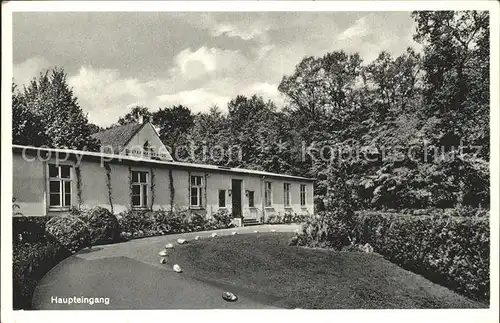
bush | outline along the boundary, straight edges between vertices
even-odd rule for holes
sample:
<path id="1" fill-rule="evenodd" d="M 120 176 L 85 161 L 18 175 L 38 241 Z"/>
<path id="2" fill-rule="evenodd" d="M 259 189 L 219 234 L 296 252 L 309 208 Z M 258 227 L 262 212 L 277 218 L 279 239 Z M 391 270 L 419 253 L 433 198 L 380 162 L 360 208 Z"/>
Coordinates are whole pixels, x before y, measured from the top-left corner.
<path id="1" fill-rule="evenodd" d="M 13 231 L 13 243 L 30 243 L 39 241 L 43 239 L 46 235 L 45 228 L 45 223 L 51 218 L 45 217 L 28 217 L 22 216 L 20 217 L 13 217 L 13 222 L 12 227 Z"/>
<path id="2" fill-rule="evenodd" d="M 141 237 L 145 236 L 170 234 L 226 228 L 231 226 L 232 217 L 227 211 L 221 210 L 214 214 L 213 219 L 208 219 L 203 213 L 193 212 L 189 210 L 180 210 L 172 211 L 159 210 L 155 211 L 128 211 L 120 213 L 118 217 L 118 221 L 122 231 L 121 237 L 126 238 Z"/>
<path id="3" fill-rule="evenodd" d="M 121 230 L 117 218 L 107 208 L 97 207 L 96 208 L 79 210 L 73 210 L 71 214 L 76 216 L 88 224 L 92 245 L 111 243 L 119 241 Z"/>
<path id="4" fill-rule="evenodd" d="M 54 266 L 65 258 L 71 254 L 52 237 L 45 234 L 45 222 L 47 222 L 47 217 L 13 217 L 13 309 L 31 309 L 32 296 L 36 286 L 42 277 Z"/>
<path id="5" fill-rule="evenodd" d="M 70 215 L 64 216 L 56 216 L 51 218 L 46 224 L 46 232 L 53 236 L 55 239 L 69 251 L 73 253 L 83 248 L 91 246 L 91 239 L 89 227 L 87 224 L 77 217 Z"/>
<path id="6" fill-rule="evenodd" d="M 351 239 L 350 235 L 353 227 L 354 227 L 353 218 L 354 214 L 351 211 L 340 208 L 333 207 L 330 211 L 321 212 L 316 217 L 308 217 L 302 227 L 302 233 L 298 236 L 297 245 L 315 247 L 325 247 L 332 248 L 336 250 L 340 250 L 351 243 Z"/>
<path id="7" fill-rule="evenodd" d="M 367 212 L 351 216 L 344 211 L 338 210 L 334 212 L 322 213 L 306 222 L 301 234 L 291 240 L 289 244 L 316 247 L 329 247 L 338 250 L 350 250 L 352 245 L 369 243 L 375 250 L 389 260 L 407 269 L 420 274 L 440 284 L 473 298 L 484 301 L 489 299 L 489 256 L 490 240 L 489 221 L 484 217 L 472 217 L 422 216 Z"/>
<path id="8" fill-rule="evenodd" d="M 265 223 L 270 224 L 283 224 L 300 223 L 304 222 L 309 216 L 304 215 L 295 213 L 292 214 L 291 212 L 287 212 L 282 215 L 280 214 L 270 214 L 267 218 Z"/>
<path id="9" fill-rule="evenodd" d="M 216 227 L 219 228 L 227 228 L 231 227 L 233 217 L 227 210 L 221 209 L 214 214 L 213 213 L 213 218 L 215 222 Z"/>
<path id="10" fill-rule="evenodd" d="M 375 251 L 383 255 L 388 259 L 405 268 L 421 274 L 432 280 L 476 299 L 487 300 L 489 296 L 489 222 L 478 218 L 408 217 L 373 215 L 371 216 L 360 216 L 356 218 L 356 225 L 352 233 L 353 237 L 363 243 L 368 243 L 373 246 Z"/>
<path id="11" fill-rule="evenodd" d="M 144 231 L 153 227 L 156 222 L 156 220 L 153 215 L 152 212 L 148 211 L 129 210 L 119 213 L 117 217 L 120 228 L 122 231 L 131 235 L 140 231 Z"/>

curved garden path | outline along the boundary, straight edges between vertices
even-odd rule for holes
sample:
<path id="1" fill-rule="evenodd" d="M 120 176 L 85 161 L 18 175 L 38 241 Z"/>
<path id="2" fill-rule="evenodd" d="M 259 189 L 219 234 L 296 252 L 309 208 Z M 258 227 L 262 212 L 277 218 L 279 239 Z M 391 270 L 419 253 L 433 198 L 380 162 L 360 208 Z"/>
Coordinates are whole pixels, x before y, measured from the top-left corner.
<path id="1" fill-rule="evenodd" d="M 198 235 L 203 239 L 211 238 L 211 234 L 215 232 L 219 235 L 230 235 L 234 231 L 241 233 L 252 233 L 255 229 L 265 233 L 274 230 L 281 232 L 293 232 L 299 225 L 261 225 L 256 226 L 144 238 L 110 245 L 96 246 L 89 250 L 85 249 L 65 259 L 45 275 L 36 288 L 33 298 L 33 309 L 61 310 L 90 309 L 167 309 L 256 308 L 260 309 L 271 308 L 264 299 L 244 297 L 233 290 L 239 297 L 238 302 L 226 302 L 220 297 L 223 291 L 232 291 L 230 286 L 225 289 L 199 281 L 173 271 L 171 261 L 164 265 L 160 264 L 158 253 L 167 242 L 175 243 L 179 237 L 191 240 Z M 110 305 L 100 304 L 58 304 L 50 301 L 54 297 L 109 297 Z"/>

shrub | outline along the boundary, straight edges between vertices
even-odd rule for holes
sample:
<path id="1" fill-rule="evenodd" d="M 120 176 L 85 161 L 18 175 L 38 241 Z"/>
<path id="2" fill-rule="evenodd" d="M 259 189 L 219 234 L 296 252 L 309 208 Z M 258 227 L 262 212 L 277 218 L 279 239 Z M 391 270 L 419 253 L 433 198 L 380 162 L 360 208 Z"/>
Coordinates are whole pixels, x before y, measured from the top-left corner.
<path id="1" fill-rule="evenodd" d="M 135 237 L 141 231 L 143 232 L 152 228 L 153 228 L 156 221 L 152 212 L 150 211 L 127 210 L 118 214 L 118 221 L 121 231 L 133 236 L 135 232 Z"/>
<path id="2" fill-rule="evenodd" d="M 330 211 L 321 212 L 316 217 L 308 217 L 302 227 L 302 232 L 298 237 L 297 245 L 316 247 L 326 247 L 333 248 L 336 250 L 340 250 L 351 243 L 351 239 L 350 235 L 354 224 L 352 219 L 354 215 L 351 211 L 340 208 L 332 207 Z"/>
<path id="3" fill-rule="evenodd" d="M 283 224 L 300 223 L 304 222 L 309 216 L 295 213 L 287 212 L 282 215 L 280 214 L 271 214 L 267 217 L 266 222 L 268 224 Z"/>
<path id="4" fill-rule="evenodd" d="M 120 238 L 120 234 L 121 232 L 117 218 L 107 208 L 97 207 L 96 208 L 79 210 L 73 210 L 72 214 L 78 217 L 89 225 L 91 240 L 92 245 L 110 243 L 117 242 Z"/>
<path id="5" fill-rule="evenodd" d="M 48 217 L 13 217 L 13 305 L 14 309 L 31 309 L 31 304 L 32 296 L 36 286 L 42 277 L 54 266 L 71 254 L 52 237 L 45 234 L 45 223 Z"/>
<path id="6" fill-rule="evenodd" d="M 355 238 L 363 243 L 368 243 L 373 246 L 375 251 L 383 255 L 388 259 L 403 267 L 423 275 L 441 284 L 477 299 L 485 300 L 489 298 L 489 222 L 478 218 L 409 217 L 373 215 L 371 216 L 360 216 L 356 218 L 356 225 L 352 233 Z"/>
<path id="7" fill-rule="evenodd" d="M 213 213 L 213 217 L 215 221 L 215 225 L 219 228 L 226 228 L 231 227 L 232 219 L 233 219 L 231 215 L 227 210 L 221 209 L 214 214 Z"/>
<path id="8" fill-rule="evenodd" d="M 13 217 L 12 229 L 13 235 L 13 243 L 30 243 L 39 241 L 43 239 L 46 235 L 45 228 L 45 223 L 51 218 L 45 217 Z"/>
<path id="9" fill-rule="evenodd" d="M 46 231 L 51 235 L 62 245 L 69 251 L 73 253 L 85 247 L 91 247 L 91 240 L 89 228 L 87 224 L 77 217 L 70 215 L 65 216 L 60 216 L 52 217 L 46 224 Z"/>
<path id="10" fill-rule="evenodd" d="M 349 246 L 369 243 L 379 253 L 389 260 L 407 269 L 420 274 L 442 285 L 446 286 L 472 298 L 483 300 L 489 299 L 489 255 L 490 241 L 489 222 L 487 218 L 481 217 L 420 216 L 369 212 L 365 212 L 352 216 L 341 210 L 331 212 L 322 213 L 306 222 L 301 233 L 290 241 L 290 244 L 318 247 L 329 247 L 338 250 L 349 250 L 353 248 Z"/>
<path id="11" fill-rule="evenodd" d="M 214 229 L 227 228 L 231 226 L 232 218 L 230 214 L 225 210 L 221 210 L 214 214 L 213 219 L 208 219 L 203 213 L 193 212 L 189 210 L 178 210 L 172 211 L 159 210 L 155 211 L 129 211 L 123 212 L 118 215 L 118 221 L 122 231 L 121 237 L 126 239 L 136 237 L 170 234 L 209 230 Z"/>

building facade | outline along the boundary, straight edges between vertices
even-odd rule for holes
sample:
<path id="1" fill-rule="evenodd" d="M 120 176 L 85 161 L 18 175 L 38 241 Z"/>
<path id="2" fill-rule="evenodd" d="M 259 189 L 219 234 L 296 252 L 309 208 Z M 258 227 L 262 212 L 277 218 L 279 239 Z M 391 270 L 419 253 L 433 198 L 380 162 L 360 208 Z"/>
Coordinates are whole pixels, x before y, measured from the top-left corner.
<path id="1" fill-rule="evenodd" d="M 236 168 L 173 161 L 168 151 L 148 143 L 158 143 L 156 131 L 147 122 L 145 126 L 131 127 L 130 138 L 121 138 L 122 142 L 114 142 L 112 151 L 98 153 L 74 150 L 13 146 L 13 195 L 21 213 L 26 216 L 39 216 L 65 214 L 73 207 L 88 208 L 99 206 L 107 208 L 116 213 L 128 210 L 188 209 L 194 212 L 201 212 L 208 217 L 220 210 L 227 210 L 234 218 L 237 226 L 246 221 L 262 222 L 271 215 L 294 214 L 313 214 L 313 180 L 307 178 Z M 120 136 L 124 136 L 124 132 L 114 131 Z M 130 143 L 134 143 L 134 147 L 130 147 Z M 136 147 L 144 147 L 142 151 Z"/>

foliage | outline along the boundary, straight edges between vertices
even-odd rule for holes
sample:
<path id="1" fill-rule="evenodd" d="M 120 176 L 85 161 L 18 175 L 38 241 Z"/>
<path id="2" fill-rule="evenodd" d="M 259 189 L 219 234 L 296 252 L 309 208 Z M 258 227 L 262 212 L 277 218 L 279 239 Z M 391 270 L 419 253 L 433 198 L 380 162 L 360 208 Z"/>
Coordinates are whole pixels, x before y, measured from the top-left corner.
<path id="1" fill-rule="evenodd" d="M 489 221 L 477 218 L 416 217 L 388 216 L 377 215 L 379 216 L 361 216 L 356 218 L 356 226 L 352 234 L 362 243 L 368 243 L 373 246 L 375 251 L 383 255 L 392 261 L 402 266 L 467 295 L 484 300 L 489 299 Z"/>
<path id="2" fill-rule="evenodd" d="M 96 140 L 90 137 L 91 131 L 87 117 L 80 107 L 77 100 L 67 82 L 67 75 L 63 69 L 56 68 L 52 70 L 41 73 L 37 79 L 33 79 L 29 85 L 24 87 L 22 92 L 13 92 L 13 142 L 17 144 L 30 145 L 47 145 L 51 147 L 65 147 L 77 149 L 98 150 L 99 144 Z"/>
<path id="3" fill-rule="evenodd" d="M 190 232 L 211 230 L 231 227 L 231 218 L 227 212 L 218 212 L 213 215 L 213 218 L 208 218 L 202 213 L 198 213 L 194 211 L 186 210 L 180 210 L 168 211 L 164 210 L 144 211 L 129 210 L 119 214 L 118 219 L 122 232 L 122 237 L 130 238 L 139 237 L 170 234 Z"/>
<path id="4" fill-rule="evenodd" d="M 45 238 L 27 243 L 13 244 L 13 305 L 14 309 L 23 309 L 27 310 L 31 309 L 32 296 L 37 284 L 48 271 L 58 263 L 71 254 L 55 240 L 44 237 Z"/>
<path id="5" fill-rule="evenodd" d="M 466 217 L 460 216 L 416 216 L 397 214 L 382 214 L 378 212 L 364 212 L 351 217 L 341 213 L 331 214 L 327 212 L 309 220 L 303 227 L 303 231 L 291 241 L 291 244 L 315 247 L 327 247 L 341 250 L 356 249 L 356 245 L 368 243 L 379 253 L 391 261 L 405 268 L 420 274 L 436 282 L 474 298 L 486 301 L 489 297 L 489 251 L 490 245 L 489 222 L 487 218 L 470 215 Z M 474 215 L 475 211 L 469 210 Z"/>
<path id="6" fill-rule="evenodd" d="M 51 236 L 46 234 L 45 229 L 45 224 L 49 219 L 46 217 L 13 217 L 13 235 L 13 305 L 14 309 L 31 309 L 31 304 L 32 296 L 36 286 L 42 277 L 54 266 L 69 255 L 70 253 Z"/>
<path id="7" fill-rule="evenodd" d="M 233 217 L 227 210 L 221 209 L 212 215 L 215 222 L 215 226 L 218 228 L 227 228 L 231 226 L 231 224 Z"/>
<path id="8" fill-rule="evenodd" d="M 194 124 L 194 115 L 191 114 L 191 110 L 184 106 L 180 105 L 172 107 L 160 109 L 152 114 L 152 123 L 159 128 L 159 135 L 163 143 L 174 151 L 175 148 L 185 143 L 185 136 L 190 130 Z"/>
<path id="9" fill-rule="evenodd" d="M 308 215 L 293 213 L 289 212 L 285 212 L 284 214 L 279 213 L 277 214 L 270 214 L 266 219 L 266 223 L 271 224 L 283 224 L 300 223 L 304 222 L 307 219 Z"/>
<path id="10" fill-rule="evenodd" d="M 108 209 L 101 207 L 94 207 L 96 208 L 78 210 L 74 208 L 71 213 L 86 223 L 88 226 L 91 241 L 91 245 L 111 243 L 119 241 L 121 232 L 118 221 L 115 215 L 111 213 Z"/>
<path id="11" fill-rule="evenodd" d="M 118 125 L 124 125 L 128 123 L 134 122 L 139 123 L 141 117 L 142 117 L 144 121 L 149 120 L 151 119 L 152 115 L 148 108 L 143 106 L 136 106 L 132 108 L 131 108 L 130 112 L 127 113 L 124 117 L 120 117 L 118 121 Z"/>
<path id="12" fill-rule="evenodd" d="M 23 215 L 21 211 L 20 212 L 20 207 L 18 203 L 17 205 L 16 199 L 14 196 L 12 199 L 12 215 L 15 216 L 21 216 Z"/>
<path id="13" fill-rule="evenodd" d="M 340 250 L 344 247 L 350 245 L 352 240 L 351 232 L 354 225 L 353 214 L 351 211 L 339 208 L 333 208 L 329 211 L 321 212 L 317 215 L 306 218 L 306 222 L 302 226 L 302 231 L 295 240 L 293 244 L 296 245 L 314 247 L 325 247 L 332 248 L 336 250 Z"/>
<path id="14" fill-rule="evenodd" d="M 68 215 L 56 216 L 51 218 L 46 224 L 46 232 L 51 235 L 70 252 L 74 253 L 79 250 L 86 247 L 91 247 L 91 233 L 88 225 L 76 216 Z"/>

